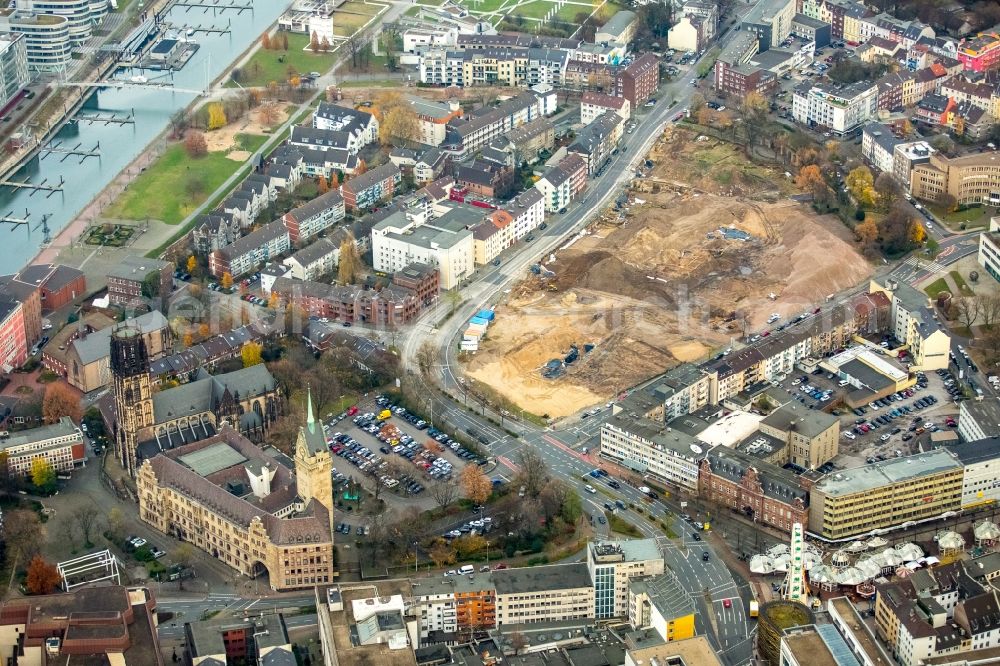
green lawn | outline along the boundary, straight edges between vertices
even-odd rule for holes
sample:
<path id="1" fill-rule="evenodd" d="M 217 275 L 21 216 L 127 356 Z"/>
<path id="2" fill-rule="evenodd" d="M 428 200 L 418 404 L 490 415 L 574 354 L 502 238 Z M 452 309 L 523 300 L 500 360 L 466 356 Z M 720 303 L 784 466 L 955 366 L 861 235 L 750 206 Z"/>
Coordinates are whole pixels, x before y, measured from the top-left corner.
<path id="1" fill-rule="evenodd" d="M 372 19 L 372 15 L 365 15 L 353 13 L 346 13 L 338 11 L 334 16 L 334 34 L 346 37 L 351 35 L 368 23 Z"/>
<path id="2" fill-rule="evenodd" d="M 589 17 L 594 8 L 591 4 L 580 4 L 566 3 L 557 13 L 557 17 L 562 20 L 569 21 L 575 21 L 578 14 L 583 13 Z M 598 24 L 603 24 L 609 16 L 605 18 L 603 8 L 595 16 Z"/>
<path id="3" fill-rule="evenodd" d="M 342 12 L 346 11 L 356 13 L 366 14 L 370 16 L 375 16 L 387 7 L 384 5 L 372 4 L 361 2 L 357 2 L 349 1 L 338 7 L 337 11 Z"/>
<path id="4" fill-rule="evenodd" d="M 336 57 L 334 52 L 314 54 L 305 48 L 309 46 L 309 37 L 303 34 L 287 33 L 289 44 L 289 51 L 259 49 L 242 69 L 242 76 L 238 84 L 244 87 L 265 87 L 272 81 L 283 82 L 289 79 L 289 68 L 302 75 L 314 71 L 325 73 L 332 67 Z M 231 80 L 225 85 L 229 87 L 239 87 Z M 275 33 L 280 35 L 285 33 Z"/>
<path id="5" fill-rule="evenodd" d="M 535 0 L 537 1 L 522 5 L 510 13 L 519 15 L 526 18 L 543 19 L 554 4 L 545 0 Z"/>
<path id="6" fill-rule="evenodd" d="M 936 280 L 923 289 L 931 299 L 935 299 L 942 292 L 950 291 L 950 289 L 945 278 L 943 277 Z"/>
<path id="7" fill-rule="evenodd" d="M 227 158 L 223 152 L 209 153 L 203 157 L 195 159 L 189 158 L 181 142 L 170 146 L 158 160 L 131 183 L 129 187 L 104 213 L 104 217 L 135 220 L 156 219 L 172 225 L 178 224 L 209 197 L 224 181 L 245 164 Z M 238 135 L 240 145 L 251 151 L 258 149 L 267 137 Z"/>
<path id="8" fill-rule="evenodd" d="M 956 285 L 962 296 L 974 296 L 974 292 L 968 285 L 960 273 L 956 270 L 953 270 L 948 273 Z"/>
<path id="9" fill-rule="evenodd" d="M 991 216 L 997 215 L 998 209 L 984 206 L 972 207 L 954 212 L 949 212 L 945 209 L 936 205 L 928 205 L 928 207 L 937 218 L 943 221 L 951 228 L 957 231 L 962 230 L 963 223 L 966 229 L 983 228 L 987 227 Z"/>
<path id="10" fill-rule="evenodd" d="M 497 11 L 506 4 L 514 4 L 515 0 L 462 0 L 461 4 L 471 12 L 477 14 L 483 14 Z"/>

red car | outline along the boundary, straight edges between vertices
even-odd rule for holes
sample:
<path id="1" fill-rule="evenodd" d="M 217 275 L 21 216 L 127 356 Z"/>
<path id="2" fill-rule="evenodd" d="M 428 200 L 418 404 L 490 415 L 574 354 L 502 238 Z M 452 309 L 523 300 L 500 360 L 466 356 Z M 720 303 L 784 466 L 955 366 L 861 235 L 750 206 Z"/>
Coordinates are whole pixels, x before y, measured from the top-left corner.
<path id="1" fill-rule="evenodd" d="M 494 570 L 503 570 L 508 568 L 508 566 L 504 563 L 500 563 L 494 566 Z"/>
<path id="2" fill-rule="evenodd" d="M 357 414 L 359 410 L 357 406 L 354 406 L 350 407 L 347 413 L 348 416 L 353 416 Z"/>
<path id="3" fill-rule="evenodd" d="M 732 607 L 732 601 L 728 598 L 723 600 L 723 603 L 724 607 L 728 609 Z"/>

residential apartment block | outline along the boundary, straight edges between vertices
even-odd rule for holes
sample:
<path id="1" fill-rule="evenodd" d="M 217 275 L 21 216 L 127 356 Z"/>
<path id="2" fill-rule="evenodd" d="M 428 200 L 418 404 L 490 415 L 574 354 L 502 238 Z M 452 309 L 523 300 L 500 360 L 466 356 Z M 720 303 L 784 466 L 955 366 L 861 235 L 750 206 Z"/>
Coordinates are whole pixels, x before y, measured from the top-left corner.
<path id="1" fill-rule="evenodd" d="M 996 280 L 1000 282 L 1000 217 L 992 217 L 989 225 L 989 229 L 979 234 L 979 243 L 977 259 L 979 264 Z"/>
<path id="2" fill-rule="evenodd" d="M 327 238 L 320 238 L 306 247 L 296 252 L 291 256 L 283 260 L 283 264 L 291 269 L 291 277 L 298 280 L 314 280 L 323 275 L 330 273 L 337 267 L 340 251 L 340 245 Z"/>
<path id="3" fill-rule="evenodd" d="M 607 111 L 578 131 L 574 140 L 567 148 L 568 153 L 578 155 L 586 162 L 588 175 L 595 175 L 611 158 L 614 152 L 618 150 L 624 128 L 624 120 L 621 115 L 613 111 Z"/>
<path id="4" fill-rule="evenodd" d="M 807 126 L 825 128 L 837 136 L 851 135 L 856 132 L 864 125 L 876 117 L 878 108 L 878 87 L 870 80 L 844 86 L 817 82 L 807 82 L 795 88 L 793 97 L 792 114 L 796 121 Z"/>
<path id="5" fill-rule="evenodd" d="M 73 43 L 70 37 L 70 20 L 65 16 L 34 12 L 12 7 L 0 8 L 0 31 L 23 35 L 24 40 L 26 66 L 31 73 L 53 73 L 65 71 L 71 62 Z"/>
<path id="6" fill-rule="evenodd" d="M 347 211 L 354 212 L 369 208 L 381 202 L 392 198 L 395 188 L 401 181 L 401 172 L 397 166 L 390 162 L 353 177 L 341 186 L 341 191 Z"/>
<path id="7" fill-rule="evenodd" d="M 436 218 L 432 218 L 422 202 L 414 201 L 404 210 L 396 210 L 372 228 L 373 267 L 377 271 L 392 273 L 414 262 L 425 263 L 439 269 L 441 289 L 451 289 L 473 273 L 475 263 L 475 249 L 472 228 L 484 221 L 490 213 L 488 209 L 451 202 L 444 206 L 447 212 Z"/>
<path id="8" fill-rule="evenodd" d="M 290 241 L 293 245 L 301 247 L 305 242 L 344 219 L 345 215 L 345 205 L 343 196 L 337 191 L 329 191 L 286 213 L 282 216 L 282 220 L 289 234 Z"/>
<path id="9" fill-rule="evenodd" d="M 617 68 L 614 73 L 614 87 L 615 95 L 628 99 L 630 104 L 633 109 L 645 104 L 656 92 L 660 83 L 659 60 L 653 53 L 645 53 L 634 60 L 626 66 Z"/>
<path id="10" fill-rule="evenodd" d="M 984 72 L 996 66 L 1000 61 L 1000 34 L 991 30 L 965 39 L 959 45 L 957 56 L 964 69 L 976 72 Z"/>
<path id="11" fill-rule="evenodd" d="M 227 273 L 234 279 L 251 272 L 263 264 L 275 258 L 291 249 L 291 237 L 284 221 L 276 220 L 237 240 L 228 246 L 209 254 L 209 271 L 213 276 L 220 278 Z"/>
<path id="12" fill-rule="evenodd" d="M 896 146 L 902 143 L 901 139 L 897 139 L 890 129 L 883 124 L 874 122 L 865 125 L 862 135 L 862 155 L 869 164 L 880 172 L 893 173 Z"/>
<path id="13" fill-rule="evenodd" d="M 620 115 L 625 121 L 631 117 L 631 106 L 628 99 L 595 92 L 583 92 L 580 102 L 581 121 L 584 125 L 588 125 L 608 111 L 612 111 Z"/>
<path id="14" fill-rule="evenodd" d="M 600 450 L 601 456 L 609 459 L 630 469 L 640 469 L 656 481 L 693 492 L 698 492 L 699 474 L 699 461 L 708 446 L 687 433 L 667 428 L 663 423 L 647 419 L 634 413 L 621 412 L 606 419 L 601 429 Z"/>

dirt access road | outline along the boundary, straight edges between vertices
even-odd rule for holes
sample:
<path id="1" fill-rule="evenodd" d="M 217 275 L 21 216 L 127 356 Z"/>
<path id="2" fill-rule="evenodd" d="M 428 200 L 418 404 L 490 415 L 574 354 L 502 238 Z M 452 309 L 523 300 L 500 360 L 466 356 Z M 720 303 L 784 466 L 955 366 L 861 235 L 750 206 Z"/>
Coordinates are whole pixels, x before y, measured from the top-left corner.
<path id="1" fill-rule="evenodd" d="M 669 130 L 649 155 L 655 165 L 634 180 L 629 200 L 622 211 L 606 211 L 585 234 L 540 262 L 550 274 L 526 276 L 497 308 L 496 318 L 477 354 L 464 356 L 467 372 L 531 413 L 558 418 L 605 401 L 632 386 L 683 361 L 698 361 L 745 332 L 763 327 L 772 312 L 793 316 L 823 301 L 827 295 L 858 284 L 874 271 L 857 251 L 851 235 L 836 218 L 818 216 L 809 208 L 786 198 L 793 190 L 782 172 L 753 165 L 727 143 L 695 140 L 688 132 Z M 580 348 L 580 359 L 557 369 L 555 379 L 542 376 L 546 363 L 566 357 L 573 344 Z"/>

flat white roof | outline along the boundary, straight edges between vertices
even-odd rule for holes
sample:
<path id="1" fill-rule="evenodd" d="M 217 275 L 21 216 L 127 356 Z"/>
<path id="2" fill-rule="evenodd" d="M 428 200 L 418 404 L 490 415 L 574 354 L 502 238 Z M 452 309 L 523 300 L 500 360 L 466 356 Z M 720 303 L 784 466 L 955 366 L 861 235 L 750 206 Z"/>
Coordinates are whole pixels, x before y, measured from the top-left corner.
<path id="1" fill-rule="evenodd" d="M 897 382 L 904 381 L 907 377 L 907 373 L 894 365 L 881 355 L 862 345 L 858 345 L 832 357 L 829 362 L 838 368 L 855 359 L 864 363 L 881 374 Z"/>
<path id="2" fill-rule="evenodd" d="M 721 418 L 697 435 L 698 439 L 712 446 L 722 445 L 731 448 L 758 430 L 758 426 L 763 416 L 742 411 L 734 411 Z"/>

